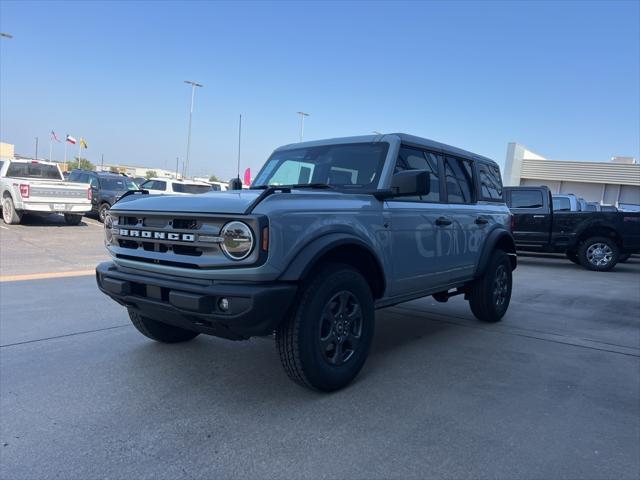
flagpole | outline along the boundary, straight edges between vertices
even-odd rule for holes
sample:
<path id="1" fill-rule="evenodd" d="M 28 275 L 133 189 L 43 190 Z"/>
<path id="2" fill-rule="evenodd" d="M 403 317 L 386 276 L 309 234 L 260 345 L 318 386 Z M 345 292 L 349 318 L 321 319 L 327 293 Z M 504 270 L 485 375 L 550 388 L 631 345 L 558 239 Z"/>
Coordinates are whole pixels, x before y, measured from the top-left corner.
<path id="1" fill-rule="evenodd" d="M 80 169 L 80 157 L 81 153 L 82 143 L 81 141 L 82 137 L 80 137 L 78 141 L 78 169 Z"/>
<path id="2" fill-rule="evenodd" d="M 49 160 L 51 163 L 52 155 L 52 139 L 50 135 L 50 143 L 49 156 Z"/>
<path id="3" fill-rule="evenodd" d="M 67 145 L 68 141 L 66 137 L 64 143 L 64 168 L 66 172 L 67 166 Z M 67 136 L 68 138 L 68 135 Z"/>

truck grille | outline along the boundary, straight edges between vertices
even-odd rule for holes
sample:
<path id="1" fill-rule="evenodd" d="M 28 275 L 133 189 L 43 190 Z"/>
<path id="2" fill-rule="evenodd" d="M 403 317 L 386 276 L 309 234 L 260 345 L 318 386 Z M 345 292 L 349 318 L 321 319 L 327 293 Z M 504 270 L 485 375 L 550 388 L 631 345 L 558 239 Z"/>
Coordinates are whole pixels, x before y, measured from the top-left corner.
<path id="1" fill-rule="evenodd" d="M 34 197 L 46 197 L 71 198 L 80 198 L 87 199 L 87 190 L 77 189 L 54 188 L 42 187 L 35 186 L 30 188 L 30 195 Z"/>

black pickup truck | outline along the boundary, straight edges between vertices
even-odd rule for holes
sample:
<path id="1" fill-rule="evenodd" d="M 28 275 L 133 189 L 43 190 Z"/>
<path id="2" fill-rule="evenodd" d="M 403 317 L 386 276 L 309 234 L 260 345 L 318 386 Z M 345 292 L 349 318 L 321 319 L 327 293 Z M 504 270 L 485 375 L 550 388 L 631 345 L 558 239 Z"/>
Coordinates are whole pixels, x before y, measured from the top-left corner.
<path id="1" fill-rule="evenodd" d="M 619 261 L 625 261 L 631 254 L 640 252 L 640 212 L 573 212 L 558 210 L 554 211 L 553 199 L 550 190 L 546 186 L 536 187 L 505 187 L 505 200 L 513 215 L 512 228 L 517 250 L 522 251 L 563 253 L 573 262 L 595 271 L 610 271 Z"/>

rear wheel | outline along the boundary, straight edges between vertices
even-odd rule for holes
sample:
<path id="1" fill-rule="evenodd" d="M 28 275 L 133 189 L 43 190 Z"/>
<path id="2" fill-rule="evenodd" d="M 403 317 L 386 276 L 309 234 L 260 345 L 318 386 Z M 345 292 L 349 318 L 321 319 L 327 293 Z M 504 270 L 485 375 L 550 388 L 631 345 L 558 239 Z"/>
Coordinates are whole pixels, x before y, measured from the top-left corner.
<path id="1" fill-rule="evenodd" d="M 23 215 L 20 212 L 16 211 L 11 196 L 8 195 L 3 198 L 2 203 L 2 213 L 3 219 L 6 224 L 19 224 Z"/>
<path id="2" fill-rule="evenodd" d="M 503 250 L 495 250 L 482 277 L 475 280 L 471 287 L 469 298 L 471 310 L 477 319 L 486 322 L 496 322 L 500 321 L 506 312 L 510 302 L 512 287 L 512 271 L 511 264 L 507 255 Z"/>
<path id="3" fill-rule="evenodd" d="M 606 237 L 591 237 L 582 243 L 579 249 L 578 254 L 581 265 L 588 269 L 595 271 L 608 271 L 612 269 L 618 261 L 619 252 L 619 248 L 614 241 Z"/>
<path id="4" fill-rule="evenodd" d="M 361 369 L 368 355 L 374 331 L 374 306 L 372 294 L 368 284 L 361 274 L 350 266 L 339 264 L 330 264 L 317 272 L 303 288 L 296 304 L 288 318 L 283 321 L 276 331 L 276 345 L 283 367 L 290 378 L 301 385 L 322 391 L 333 391 L 344 387 L 352 381 Z"/>
<path id="5" fill-rule="evenodd" d="M 69 225 L 79 225 L 81 221 L 82 217 L 82 215 L 70 214 L 64 214 L 64 218 L 66 223 Z"/>
<path id="6" fill-rule="evenodd" d="M 200 334 L 199 333 L 166 324 L 141 315 L 133 310 L 128 310 L 129 316 L 134 326 L 140 333 L 153 340 L 164 343 L 177 343 L 191 340 Z"/>

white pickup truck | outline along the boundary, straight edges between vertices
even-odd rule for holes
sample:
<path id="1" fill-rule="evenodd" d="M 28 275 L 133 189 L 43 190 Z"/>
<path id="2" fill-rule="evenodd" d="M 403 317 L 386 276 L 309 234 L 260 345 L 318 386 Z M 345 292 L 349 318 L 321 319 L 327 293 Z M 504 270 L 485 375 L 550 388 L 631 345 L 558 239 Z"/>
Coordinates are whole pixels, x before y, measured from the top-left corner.
<path id="1" fill-rule="evenodd" d="M 6 224 L 15 224 L 20 223 L 23 213 L 47 215 L 53 213 L 63 214 L 67 224 L 72 225 L 79 224 L 83 215 L 91 210 L 91 190 L 87 184 L 66 182 L 59 167 L 56 163 L 36 160 L 11 159 L 0 162 L 0 183 L 2 218 Z"/>

